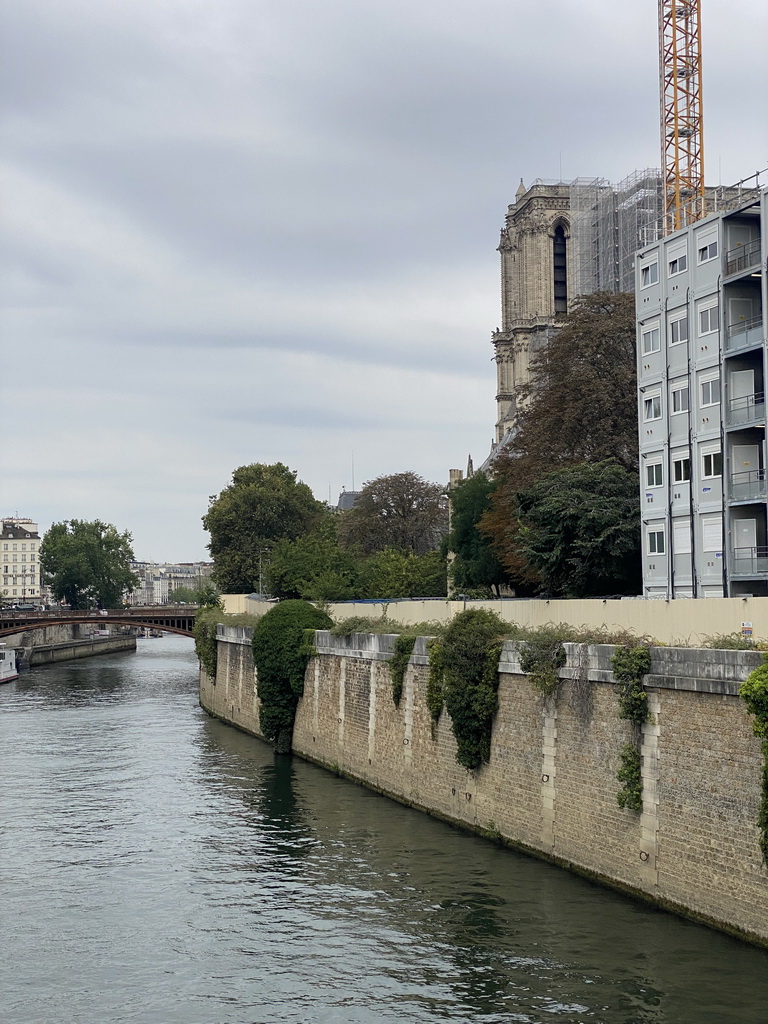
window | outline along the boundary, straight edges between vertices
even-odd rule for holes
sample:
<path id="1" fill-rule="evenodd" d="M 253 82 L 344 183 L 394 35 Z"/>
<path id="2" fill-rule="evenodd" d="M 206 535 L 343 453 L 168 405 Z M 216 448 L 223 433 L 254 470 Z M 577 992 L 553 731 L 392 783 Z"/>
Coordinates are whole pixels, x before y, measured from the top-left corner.
<path id="1" fill-rule="evenodd" d="M 654 327 L 642 332 L 642 352 L 644 355 L 660 351 L 660 331 L 658 327 Z"/>
<path id="2" fill-rule="evenodd" d="M 705 479 L 714 478 L 722 476 L 722 453 L 719 451 L 713 451 L 702 454 L 702 477 Z"/>
<path id="3" fill-rule="evenodd" d="M 717 331 L 719 323 L 719 305 L 717 304 L 699 310 L 699 334 L 703 335 Z"/>
<path id="4" fill-rule="evenodd" d="M 720 402 L 720 382 L 719 378 L 715 378 L 706 381 L 702 381 L 700 385 L 701 395 L 701 407 L 716 405 Z"/>
<path id="5" fill-rule="evenodd" d="M 684 385 L 676 386 L 671 389 L 671 413 L 676 413 L 687 412 L 689 408 L 689 387 L 687 383 Z"/>
<path id="6" fill-rule="evenodd" d="M 646 464 L 646 487 L 658 487 L 663 485 L 663 466 L 661 462 L 655 462 Z"/>
<path id="7" fill-rule="evenodd" d="M 644 412 L 644 422 L 660 419 L 662 414 L 661 395 L 657 393 L 651 396 L 644 398 L 643 406 Z"/>
<path id="8" fill-rule="evenodd" d="M 715 239 L 700 245 L 698 249 L 698 262 L 701 263 L 708 261 L 717 257 L 718 251 L 718 243 L 716 237 Z"/>
<path id="9" fill-rule="evenodd" d="M 641 287 L 646 287 L 659 281 L 658 261 L 656 259 L 655 261 L 641 268 Z"/>
<path id="10" fill-rule="evenodd" d="M 553 278 L 555 313 L 567 313 L 567 244 L 564 230 L 562 225 L 558 225 L 553 235 Z"/>
<path id="11" fill-rule="evenodd" d="M 671 321 L 669 326 L 670 344 L 673 345 L 688 341 L 688 319 L 687 314 L 679 318 Z"/>
<path id="12" fill-rule="evenodd" d="M 647 530 L 647 553 L 651 555 L 658 554 L 664 554 L 665 550 L 665 532 L 663 527 L 649 527 Z"/>
<path id="13" fill-rule="evenodd" d="M 672 256 L 669 260 L 668 267 L 668 273 L 670 277 L 683 272 L 687 269 L 687 254 L 683 252 Z"/>
<path id="14" fill-rule="evenodd" d="M 673 460 L 673 481 L 676 483 L 690 481 L 691 477 L 691 462 L 690 457 L 685 457 Z"/>

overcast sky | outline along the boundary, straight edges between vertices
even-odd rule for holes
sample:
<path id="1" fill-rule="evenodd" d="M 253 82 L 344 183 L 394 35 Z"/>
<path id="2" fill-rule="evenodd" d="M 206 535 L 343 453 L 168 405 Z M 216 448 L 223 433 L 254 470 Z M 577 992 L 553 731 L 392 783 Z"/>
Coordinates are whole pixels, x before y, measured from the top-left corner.
<path id="1" fill-rule="evenodd" d="M 0 514 L 29 516 L 44 530 L 55 520 L 100 518 L 132 533 L 137 558 L 159 561 L 207 558 L 201 515 L 240 464 L 283 461 L 324 500 L 382 474 L 411 469 L 439 483 L 471 453 L 477 465 L 488 453 L 495 420 L 495 381 L 490 334 L 499 324 L 498 233 L 520 179 L 597 176 L 615 180 L 659 162 L 656 2 L 474 0 L 4 0 L 0 6 L 2 137 L 2 389 L 0 393 Z M 708 183 L 730 183 L 768 165 L 765 0 L 703 0 L 705 149 Z"/>

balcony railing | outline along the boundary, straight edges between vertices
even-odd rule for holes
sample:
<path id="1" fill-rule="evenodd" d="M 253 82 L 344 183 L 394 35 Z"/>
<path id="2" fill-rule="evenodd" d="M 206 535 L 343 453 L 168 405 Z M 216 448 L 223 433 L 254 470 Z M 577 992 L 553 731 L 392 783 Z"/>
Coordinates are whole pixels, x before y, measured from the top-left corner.
<path id="1" fill-rule="evenodd" d="M 729 499 L 734 500 L 743 500 L 765 496 L 768 492 L 767 487 L 765 469 L 733 473 L 730 479 Z"/>
<path id="2" fill-rule="evenodd" d="M 734 549 L 730 569 L 731 575 L 768 576 L 768 547 L 740 547 Z"/>
<path id="3" fill-rule="evenodd" d="M 763 342 L 763 324 L 762 315 L 739 321 L 726 327 L 725 349 L 727 353 L 764 343 Z"/>
<path id="4" fill-rule="evenodd" d="M 726 251 L 726 274 L 730 275 L 743 272 L 755 266 L 759 266 L 761 255 L 761 244 L 759 237 L 747 243 Z"/>
<path id="5" fill-rule="evenodd" d="M 727 426 L 746 425 L 762 421 L 765 416 L 765 396 L 763 391 L 747 396 L 731 399 L 726 409 L 725 421 Z"/>

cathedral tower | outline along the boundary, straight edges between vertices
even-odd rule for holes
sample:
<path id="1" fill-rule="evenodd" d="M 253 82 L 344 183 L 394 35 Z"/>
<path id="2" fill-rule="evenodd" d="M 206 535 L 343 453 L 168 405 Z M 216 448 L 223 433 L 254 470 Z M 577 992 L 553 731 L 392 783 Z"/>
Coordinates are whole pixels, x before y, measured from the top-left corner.
<path id="1" fill-rule="evenodd" d="M 496 444 L 513 427 L 520 402 L 515 389 L 528 382 L 530 358 L 547 345 L 565 314 L 572 295 L 570 193 L 570 184 L 536 179 L 527 190 L 521 179 L 515 203 L 509 206 L 498 249 L 501 257 L 502 327 L 492 335 L 497 369 L 497 405 Z"/>

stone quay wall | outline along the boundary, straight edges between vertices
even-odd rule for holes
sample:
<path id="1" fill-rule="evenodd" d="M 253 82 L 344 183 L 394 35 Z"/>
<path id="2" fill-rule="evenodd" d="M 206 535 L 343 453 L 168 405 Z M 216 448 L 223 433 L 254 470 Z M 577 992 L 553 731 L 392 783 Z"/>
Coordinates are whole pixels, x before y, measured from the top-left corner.
<path id="1" fill-rule="evenodd" d="M 609 646 L 565 645 L 569 657 L 555 698 L 542 698 L 521 670 L 514 643 L 505 644 L 500 667 L 499 710 L 494 724 L 490 763 L 470 773 L 455 761 L 456 746 L 446 711 L 434 728 L 425 700 L 428 664 L 425 639 L 419 639 L 407 671 L 399 708 L 394 706 L 388 665 L 394 637 L 356 633 L 343 638 L 317 631 L 318 656 L 310 662 L 294 729 L 293 752 L 406 804 L 541 857 L 687 916 L 768 946 L 768 871 L 761 861 L 757 827 L 762 769 L 760 745 L 738 693 L 739 684 L 763 659 L 753 652 L 652 648 L 652 667 L 644 685 L 649 695 L 650 717 L 642 729 L 643 811 L 620 809 L 616 799 L 621 746 L 631 739 L 631 724 L 619 719 Z M 220 626 L 217 680 L 201 675 L 201 704 L 211 714 L 259 737 L 258 707 L 249 628 Z"/>

